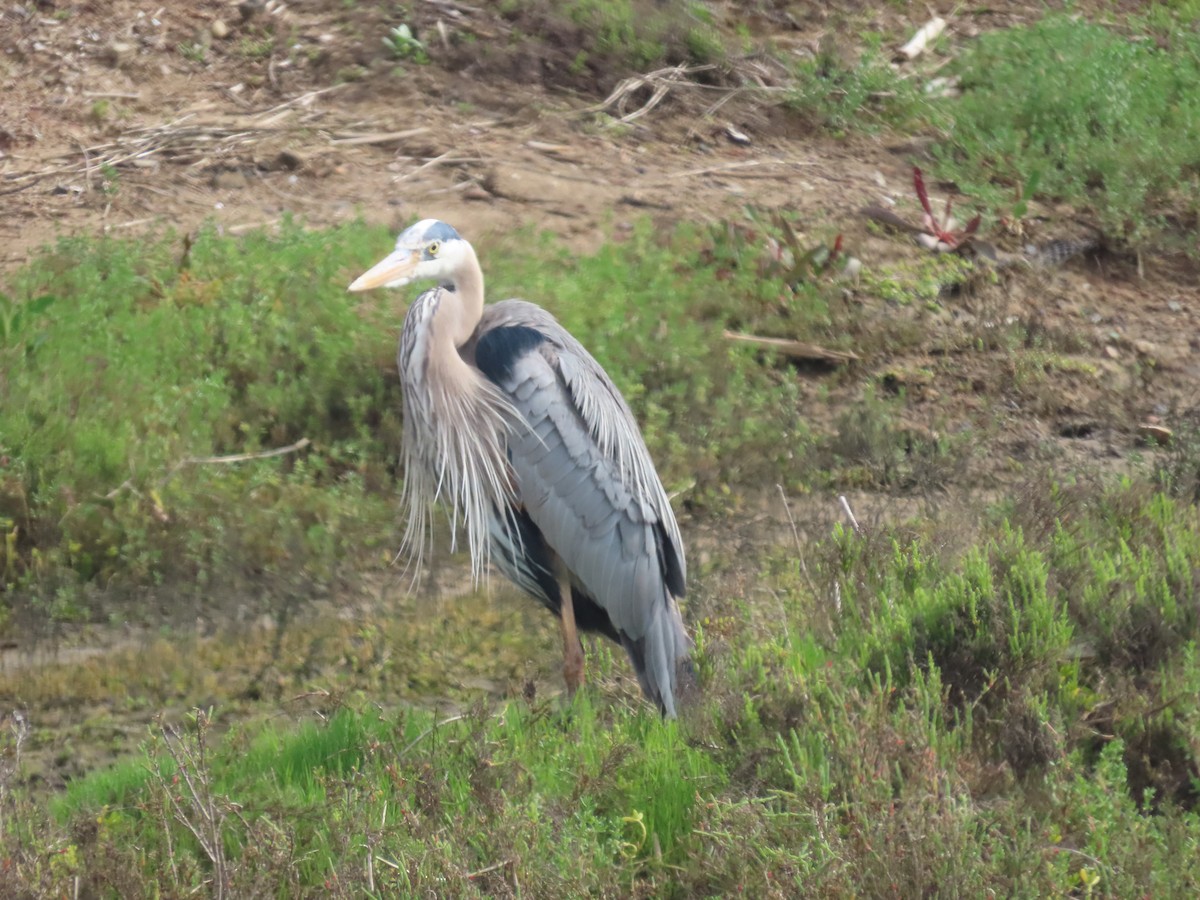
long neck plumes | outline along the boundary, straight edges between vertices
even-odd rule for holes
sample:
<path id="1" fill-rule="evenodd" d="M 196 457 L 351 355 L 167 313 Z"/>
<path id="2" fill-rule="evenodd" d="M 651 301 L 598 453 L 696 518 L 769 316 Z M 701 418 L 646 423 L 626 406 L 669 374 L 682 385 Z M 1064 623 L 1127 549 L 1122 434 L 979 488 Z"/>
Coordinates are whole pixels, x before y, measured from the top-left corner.
<path id="1" fill-rule="evenodd" d="M 506 452 L 506 436 L 517 414 L 503 394 L 463 359 L 458 350 L 472 339 L 483 311 L 483 276 L 475 255 L 469 247 L 452 283 L 423 293 L 409 310 L 401 338 L 398 360 L 405 403 L 402 449 L 405 465 L 404 497 L 409 510 L 403 549 L 412 553 L 419 567 L 424 547 L 432 540 L 431 503 L 440 499 L 449 506 L 456 541 L 460 523 L 466 529 L 474 579 L 481 580 L 489 562 L 488 530 L 493 508 L 502 510 L 514 496 Z"/>

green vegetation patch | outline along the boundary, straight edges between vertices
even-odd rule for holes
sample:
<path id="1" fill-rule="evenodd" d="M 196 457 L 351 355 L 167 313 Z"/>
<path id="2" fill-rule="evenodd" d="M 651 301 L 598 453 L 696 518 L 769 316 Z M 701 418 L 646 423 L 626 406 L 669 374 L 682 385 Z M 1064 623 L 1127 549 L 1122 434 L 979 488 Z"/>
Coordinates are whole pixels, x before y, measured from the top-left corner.
<path id="1" fill-rule="evenodd" d="M 229 239 L 207 231 L 192 240 L 65 242 L 13 277 L 11 293 L 0 299 L 0 456 L 0 525 L 6 537 L 2 562 L 9 609 L 84 619 L 99 612 L 98 598 L 171 587 L 211 600 L 212 591 L 283 578 L 293 593 L 328 585 L 382 559 L 395 544 L 396 457 L 402 413 L 394 357 L 403 309 L 415 291 L 377 295 L 365 301 L 344 290 L 350 279 L 386 250 L 390 236 L 359 224 L 315 234 L 289 224 L 278 234 Z M 753 269 L 732 270 L 715 260 L 708 237 L 686 231 L 662 235 L 643 223 L 626 239 L 582 260 L 569 256 L 552 238 L 523 233 L 501 248 L 480 246 L 491 298 L 520 295 L 545 305 L 591 349 L 631 401 L 668 485 L 702 500 L 730 481 L 747 482 L 778 467 L 803 437 L 794 385 L 721 336 L 723 328 L 747 298 L 782 289 L 777 281 L 759 285 Z"/>
<path id="2" fill-rule="evenodd" d="M 793 79 L 788 88 L 786 103 L 789 108 L 839 134 L 852 131 L 875 131 L 886 126 L 901 127 L 918 123 L 929 115 L 930 100 L 923 92 L 918 79 L 901 75 L 889 61 L 888 52 L 883 46 L 884 35 L 871 33 L 865 36 L 865 45 L 860 53 L 852 54 L 841 52 L 839 44 L 831 40 L 824 42 L 816 54 L 805 56 L 791 66 Z"/>
<path id="3" fill-rule="evenodd" d="M 110 589 L 153 586 L 169 580 L 209 589 L 213 582 L 271 567 L 327 584 L 337 566 L 386 535 L 391 517 L 381 496 L 370 491 L 388 481 L 388 450 L 398 427 L 396 384 L 384 377 L 394 344 L 391 323 L 376 310 L 358 308 L 344 295 L 344 268 L 348 259 L 366 260 L 362 227 L 314 235 L 288 225 L 277 238 L 260 235 L 233 242 L 208 232 L 189 242 L 66 241 L 13 278 L 13 295 L 2 300 L 10 321 L 0 353 L 0 432 L 6 464 L 0 480 L 0 519 L 6 533 L 5 582 L 37 607 L 58 604 L 78 584 Z M 291 447 L 280 457 L 256 458 L 259 453 Z"/>
<path id="4" fill-rule="evenodd" d="M 938 175 L 955 178 L 964 192 L 975 194 L 994 206 L 1011 199 L 1018 187 L 1035 180 L 1042 194 L 1093 210 L 1098 225 L 1111 235 L 1139 244 L 1161 240 L 1195 222 L 1200 190 L 1200 36 L 1193 29 L 1176 29 L 1162 45 L 1145 35 L 1123 33 L 1073 17 L 1051 16 L 1032 26 L 984 33 L 957 65 L 962 80 L 963 96 L 948 107 L 948 135 L 935 150 L 942 163 Z"/>
<path id="5" fill-rule="evenodd" d="M 58 893 L 79 882 L 95 891 L 142 897 L 153 884 L 179 894 L 219 880 L 233 893 L 418 894 L 489 896 L 508 893 L 668 896 L 763 895 L 863 896 L 879 892 L 907 898 L 944 884 L 970 895 L 1190 895 L 1200 887 L 1200 818 L 1194 779 L 1200 765 L 1200 667 L 1194 649 L 1200 625 L 1200 520 L 1195 507 L 1133 484 L 1067 482 L 1031 484 L 982 523 L 985 536 L 959 552 L 944 549 L 965 526 L 952 519 L 857 531 L 839 529 L 817 545 L 777 550 L 764 564 L 760 592 L 693 598 L 701 689 L 678 722 L 666 723 L 612 678 L 612 655 L 599 652 L 590 686 L 565 710 L 558 700 L 517 700 L 453 715 L 332 705 L 319 724 L 236 728 L 222 737 L 202 711 L 182 727 L 153 728 L 140 760 L 79 780 L 48 811 L 22 789 L 0 792 L 0 828 L 18 884 L 36 893 Z M 16 728 L 0 736 L 11 752 Z"/>

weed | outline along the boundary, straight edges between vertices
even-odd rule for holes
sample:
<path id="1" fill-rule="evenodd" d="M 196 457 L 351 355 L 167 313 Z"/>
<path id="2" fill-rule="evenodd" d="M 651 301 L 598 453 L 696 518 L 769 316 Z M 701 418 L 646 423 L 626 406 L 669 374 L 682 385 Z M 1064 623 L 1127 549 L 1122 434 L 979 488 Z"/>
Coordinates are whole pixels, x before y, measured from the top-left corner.
<path id="1" fill-rule="evenodd" d="M 237 47 L 237 54 L 248 60 L 262 60 L 270 58 L 274 51 L 275 43 L 275 38 L 269 34 L 258 38 L 247 35 L 240 38 Z"/>
<path id="2" fill-rule="evenodd" d="M 169 810 L 174 822 L 184 827 L 200 848 L 212 867 L 211 892 L 214 897 L 222 898 L 228 895 L 230 875 L 226 849 L 226 822 L 229 812 L 228 805 L 214 794 L 209 758 L 208 737 L 211 722 L 210 713 L 196 709 L 191 716 L 192 729 L 187 735 L 178 728 L 161 726 L 150 751 L 150 771 L 160 798 L 158 806 Z M 178 873 L 179 867 L 175 858 L 173 844 L 168 843 L 168 862 L 172 871 Z M 164 833 L 169 833 L 172 824 L 164 818 L 161 823 Z M 169 778 L 163 764 L 168 757 L 171 763 Z"/>
<path id="3" fill-rule="evenodd" d="M 917 301 L 927 304 L 934 303 L 946 294 L 966 281 L 976 270 L 975 263 L 956 254 L 942 253 L 931 256 L 923 256 L 915 261 L 898 263 L 890 267 L 866 268 L 861 277 L 861 286 L 865 292 L 882 300 L 902 306 L 908 306 Z"/>
<path id="4" fill-rule="evenodd" d="M 1169 452 L 1159 468 L 1159 478 L 1165 489 L 1173 495 L 1189 502 L 1200 502 L 1200 407 L 1195 407 L 1178 416 L 1179 422 L 1172 434 L 1169 446 Z"/>
<path id="5" fill-rule="evenodd" d="M 945 173 L 956 178 L 961 189 L 994 206 L 1001 202 L 996 187 L 1008 191 L 1036 176 L 1042 194 L 1094 209 L 1098 224 L 1109 234 L 1140 244 L 1166 238 L 1166 217 L 1196 215 L 1200 104 L 1200 40 L 1193 32 L 1179 31 L 1166 49 L 1074 17 L 1050 16 L 1035 25 L 985 34 L 959 64 L 964 95 L 946 110 L 953 120 L 952 134 L 936 149 Z"/>
<path id="6" fill-rule="evenodd" d="M 428 64 L 429 58 L 424 43 L 415 37 L 410 27 L 406 24 L 402 24 L 393 28 L 383 40 L 383 44 L 394 59 L 411 61 L 420 64 Z"/>
<path id="7" fill-rule="evenodd" d="M 947 198 L 943 215 L 940 222 L 934 214 L 928 196 L 921 169 L 914 165 L 913 170 L 914 191 L 923 210 L 924 237 L 929 240 L 921 242 L 929 249 L 950 251 L 969 245 L 979 227 L 982 218 L 980 214 L 971 219 L 961 231 L 954 229 L 951 200 Z"/>
<path id="8" fill-rule="evenodd" d="M 120 183 L 120 175 L 117 169 L 110 164 L 104 163 L 99 168 L 100 173 L 102 180 L 102 185 L 101 189 L 105 196 L 110 198 L 114 197 L 119 193 Z"/>
<path id="9" fill-rule="evenodd" d="M 1120 610 L 1152 598 L 1168 632 L 1193 638 L 1200 553 L 1195 509 L 1131 485 L 1076 484 L 1038 491 L 1036 511 L 1016 500 L 1017 520 L 1058 524 L 1022 531 L 1002 507 L 978 525 L 979 542 L 962 553 L 944 550 L 953 521 L 836 531 L 810 551 L 811 569 L 800 579 L 781 553 L 761 577 L 775 593 L 769 614 L 737 596 L 717 597 L 697 638 L 706 692 L 678 723 L 664 724 L 602 676 L 564 712 L 551 703 L 514 701 L 444 716 L 408 707 L 392 711 L 333 704 L 319 724 L 239 726 L 217 741 L 206 713 L 195 729 L 154 731 L 141 759 L 76 781 L 51 808 L 8 800 L 6 828 L 19 828 L 13 867 L 19 884 L 52 893 L 80 879 L 98 893 L 154 881 L 181 892 L 225 880 L 232 895 L 259 891 L 502 894 L 507 892 L 689 895 L 736 893 L 868 894 L 881 883 L 908 897 L 931 885 L 954 884 L 975 893 L 1062 892 L 1185 893 L 1199 882 L 1200 866 L 1184 849 L 1200 838 L 1191 777 L 1198 767 L 1190 730 L 1200 694 L 1200 666 L 1187 642 L 1161 641 L 1152 656 L 1117 658 L 1102 646 L 1103 634 L 1130 635 Z M 403 647 L 403 628 L 362 640 Z"/>
<path id="10" fill-rule="evenodd" d="M 332 563 L 357 537 L 347 507 L 368 483 L 388 480 L 386 438 L 397 423 L 384 378 L 392 338 L 341 299 L 340 272 L 332 261 L 323 262 L 326 288 L 339 302 L 322 304 L 296 279 L 322 257 L 294 227 L 278 239 L 254 238 L 241 249 L 204 234 L 191 246 L 188 268 L 178 267 L 170 243 L 149 246 L 105 242 L 91 249 L 69 241 L 16 281 L 21 302 L 6 300 L 4 355 L 13 365 L 3 387 L 6 396 L 22 395 L 22 404 L 5 403 L 3 431 L 11 462 L 0 485 L 0 511 L 20 529 L 6 566 L 29 604 L 44 606 L 59 588 L 76 579 L 127 588 L 182 577 L 211 589 L 215 572 L 252 571 L 280 565 L 298 552 L 318 551 L 300 568 L 320 581 L 333 575 Z M 307 457 L 228 465 L 183 464 L 184 460 L 285 445 L 304 437 L 322 447 Z M 286 518 L 274 517 L 280 503 L 297 504 Z M 67 299 L 61 312 L 44 287 Z"/>
<path id="11" fill-rule="evenodd" d="M 182 42 L 177 45 L 177 49 L 183 58 L 200 65 L 205 65 L 207 62 L 207 56 L 208 48 L 204 43 L 197 41 Z"/>
<path id="12" fill-rule="evenodd" d="M 104 99 L 100 99 L 93 102 L 88 115 L 95 124 L 102 124 L 109 118 L 111 107 L 110 101 Z"/>
<path id="13" fill-rule="evenodd" d="M 798 113 L 840 132 L 855 130 L 876 130 L 885 125 L 898 125 L 918 121 L 924 116 L 928 102 L 912 79 L 900 78 L 887 60 L 881 35 L 869 35 L 864 51 L 852 60 L 844 58 L 831 44 L 824 45 L 819 53 L 796 63 L 793 68 L 794 80 L 789 86 L 787 105 Z"/>

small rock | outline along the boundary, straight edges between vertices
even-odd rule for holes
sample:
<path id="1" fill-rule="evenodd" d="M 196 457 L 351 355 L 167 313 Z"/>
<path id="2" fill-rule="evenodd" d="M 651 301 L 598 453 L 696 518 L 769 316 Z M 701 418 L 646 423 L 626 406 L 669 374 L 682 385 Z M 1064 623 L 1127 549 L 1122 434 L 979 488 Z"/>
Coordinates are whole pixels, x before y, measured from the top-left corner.
<path id="1" fill-rule="evenodd" d="M 744 146 L 752 144 L 752 140 L 748 135 L 734 127 L 732 124 L 727 124 L 724 130 L 726 135 L 733 143 Z"/>
<path id="2" fill-rule="evenodd" d="M 1153 357 L 1157 355 L 1158 349 L 1156 345 L 1149 341 L 1142 339 L 1133 341 L 1133 347 L 1138 354 L 1148 357 Z"/>
<path id="3" fill-rule="evenodd" d="M 248 21 L 261 12 L 265 6 L 265 0 L 242 0 L 237 7 L 243 22 Z"/>
<path id="4" fill-rule="evenodd" d="M 286 149 L 280 151 L 276 156 L 273 162 L 274 168 L 292 171 L 299 170 L 304 166 L 305 162 L 304 158 L 299 154 L 291 150 Z"/>
<path id="5" fill-rule="evenodd" d="M 231 171 L 222 171 L 215 174 L 212 179 L 212 186 L 219 190 L 239 190 L 247 187 L 247 180 L 244 174 L 239 171 L 233 170 Z"/>
<path id="6" fill-rule="evenodd" d="M 1175 300 L 1168 300 L 1166 305 L 1169 311 L 1177 314 L 1183 310 L 1183 305 L 1179 302 Z"/>
<path id="7" fill-rule="evenodd" d="M 1104 349 L 1105 354 L 1112 359 L 1120 359 L 1120 353 L 1118 349 L 1111 345 L 1107 345 Z"/>
<path id="8" fill-rule="evenodd" d="M 123 42 L 110 42 L 103 50 L 101 55 L 104 62 L 114 68 L 123 67 L 132 59 L 136 51 L 136 47 L 132 44 Z"/>
<path id="9" fill-rule="evenodd" d="M 229 27 L 222 19 L 216 19 L 211 23 L 210 30 L 214 38 L 220 40 L 226 38 L 229 33 Z"/>

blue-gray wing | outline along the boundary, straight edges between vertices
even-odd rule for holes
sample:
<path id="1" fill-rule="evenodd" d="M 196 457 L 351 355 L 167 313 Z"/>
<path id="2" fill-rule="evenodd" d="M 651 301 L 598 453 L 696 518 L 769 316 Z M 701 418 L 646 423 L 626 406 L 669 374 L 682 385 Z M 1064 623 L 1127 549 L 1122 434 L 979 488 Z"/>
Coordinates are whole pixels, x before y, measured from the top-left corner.
<path id="1" fill-rule="evenodd" d="M 684 594 L 686 579 L 685 559 L 676 519 L 629 408 L 598 362 L 548 313 L 532 304 L 511 300 L 486 308 L 474 354 L 477 367 L 505 392 L 528 426 L 508 436 L 509 457 L 516 478 L 518 498 L 547 543 L 569 570 L 573 582 L 606 611 L 632 659 L 647 693 L 673 715 L 676 668 L 687 655 L 688 642 L 675 598 Z"/>

